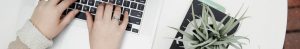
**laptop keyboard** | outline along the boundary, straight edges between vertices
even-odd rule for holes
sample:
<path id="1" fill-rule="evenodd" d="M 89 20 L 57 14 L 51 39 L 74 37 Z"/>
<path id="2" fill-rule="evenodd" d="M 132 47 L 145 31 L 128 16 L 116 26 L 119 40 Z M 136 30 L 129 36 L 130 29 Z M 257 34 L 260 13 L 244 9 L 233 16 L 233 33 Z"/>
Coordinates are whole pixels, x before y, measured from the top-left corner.
<path id="1" fill-rule="evenodd" d="M 147 0 L 77 0 L 76 2 L 71 5 L 70 6 L 63 14 L 64 15 L 65 15 L 73 9 L 77 9 L 80 10 L 80 13 L 77 14 L 76 17 L 77 18 L 81 19 L 86 20 L 85 11 L 89 11 L 92 15 L 94 18 L 95 16 L 95 14 L 97 10 L 97 6 L 102 3 L 112 3 L 113 5 L 117 5 L 121 6 L 121 12 L 122 10 L 121 14 L 123 18 L 123 13 L 126 11 L 128 11 L 129 15 L 129 24 L 127 26 L 126 30 L 129 31 L 136 33 L 138 33 L 140 28 L 140 25 L 143 14 L 144 9 L 146 1 Z"/>

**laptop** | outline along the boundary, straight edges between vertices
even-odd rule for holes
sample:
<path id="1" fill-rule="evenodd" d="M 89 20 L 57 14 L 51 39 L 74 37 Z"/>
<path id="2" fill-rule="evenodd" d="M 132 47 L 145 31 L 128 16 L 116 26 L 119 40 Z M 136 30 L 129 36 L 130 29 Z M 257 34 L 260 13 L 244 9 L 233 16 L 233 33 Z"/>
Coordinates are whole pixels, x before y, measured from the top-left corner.
<path id="1" fill-rule="evenodd" d="M 74 9 L 76 9 L 80 10 L 79 14 L 75 15 L 77 16 L 75 17 L 83 20 L 86 20 L 86 16 L 84 12 L 87 11 L 91 13 L 93 17 L 95 17 L 98 5 L 102 3 L 111 3 L 115 6 L 121 6 L 121 14 L 122 12 L 121 16 L 123 16 L 125 11 L 128 11 L 129 13 L 129 23 L 126 29 L 128 32 L 132 32 L 138 34 L 140 29 L 141 21 L 143 17 L 144 9 L 146 2 L 146 0 L 77 0 L 76 2 L 70 5 L 68 9 L 63 12 L 63 15 L 66 15 L 67 14 Z"/>
<path id="2" fill-rule="evenodd" d="M 89 45 L 87 45 L 89 42 L 88 34 L 86 24 L 86 17 L 84 12 L 87 11 L 89 11 L 92 15 L 94 17 L 97 10 L 97 6 L 102 3 L 111 3 L 115 6 L 121 6 L 122 16 L 124 12 L 127 11 L 129 12 L 129 21 L 123 40 L 122 44 L 121 49 L 151 49 L 152 41 L 154 37 L 155 33 L 156 22 L 157 22 L 159 16 L 160 10 L 161 5 L 163 4 L 162 0 L 77 0 L 76 2 L 71 5 L 70 6 L 63 14 L 66 14 L 73 9 L 77 9 L 80 10 L 80 13 L 76 15 L 76 19 L 70 24 L 69 28 L 67 28 L 59 38 L 55 39 L 59 43 L 56 43 L 52 49 L 66 49 L 64 48 L 60 48 L 64 45 L 70 44 L 71 42 L 69 42 L 73 40 L 65 40 L 73 37 L 72 36 L 68 34 L 72 34 L 75 32 L 81 33 L 85 38 L 81 38 L 85 40 L 83 41 L 82 41 L 85 47 L 81 49 L 85 49 L 89 48 Z M 74 29 L 74 27 L 79 27 L 76 29 Z M 72 42 L 73 43 L 79 43 L 77 42 Z M 68 47 L 67 45 L 66 48 Z"/>

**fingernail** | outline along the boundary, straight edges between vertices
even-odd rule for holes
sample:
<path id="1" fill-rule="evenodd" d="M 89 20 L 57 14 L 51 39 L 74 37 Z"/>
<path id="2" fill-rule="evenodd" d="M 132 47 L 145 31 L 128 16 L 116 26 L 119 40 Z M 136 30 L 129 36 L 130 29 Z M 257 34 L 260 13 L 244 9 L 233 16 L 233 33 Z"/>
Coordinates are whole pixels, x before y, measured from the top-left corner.
<path id="1" fill-rule="evenodd" d="M 91 12 L 85 11 L 85 13 L 89 13 Z"/>
<path id="2" fill-rule="evenodd" d="M 100 6 L 106 5 L 104 3 L 100 3 L 99 7 Z"/>
<path id="3" fill-rule="evenodd" d="M 122 8 L 120 7 L 122 6 L 118 5 L 115 7 Z"/>
<path id="4" fill-rule="evenodd" d="M 114 5 L 111 3 L 106 3 L 109 5 Z"/>
<path id="5" fill-rule="evenodd" d="M 75 9 L 75 11 L 80 11 L 77 9 Z"/>
<path id="6" fill-rule="evenodd" d="M 77 9 L 72 9 L 77 13 L 80 11 Z"/>

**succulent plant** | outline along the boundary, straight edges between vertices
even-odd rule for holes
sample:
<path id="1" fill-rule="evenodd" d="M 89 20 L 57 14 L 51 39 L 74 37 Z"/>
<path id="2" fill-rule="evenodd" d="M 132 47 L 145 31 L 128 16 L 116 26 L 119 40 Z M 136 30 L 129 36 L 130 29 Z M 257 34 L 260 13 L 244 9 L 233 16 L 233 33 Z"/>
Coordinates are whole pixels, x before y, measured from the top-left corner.
<path id="1" fill-rule="evenodd" d="M 192 12 L 193 20 L 196 20 L 195 17 L 198 17 L 200 21 L 193 21 L 189 23 L 193 23 L 193 28 L 196 30 L 193 32 L 187 32 L 173 27 L 169 27 L 176 30 L 180 33 L 183 34 L 183 38 L 182 39 L 178 38 L 174 38 L 174 40 L 180 41 L 183 42 L 184 48 L 187 49 L 228 49 L 229 46 L 233 47 L 237 49 L 242 49 L 242 45 L 246 43 L 244 43 L 237 40 L 242 39 L 247 39 L 248 41 L 250 40 L 246 37 L 240 36 L 236 36 L 233 34 L 229 34 L 229 33 L 234 27 L 238 25 L 240 21 L 246 18 L 245 15 L 247 9 L 243 12 L 245 13 L 240 13 L 242 8 L 238 11 L 237 15 L 233 18 L 229 16 L 227 14 L 218 24 L 218 21 L 216 21 L 214 14 L 208 5 L 202 3 L 202 14 L 203 15 L 199 16 L 195 14 L 194 13 L 194 9 L 192 4 Z M 234 19 L 238 17 L 238 14 L 242 14 L 238 19 Z M 227 18 L 229 17 L 229 19 Z"/>

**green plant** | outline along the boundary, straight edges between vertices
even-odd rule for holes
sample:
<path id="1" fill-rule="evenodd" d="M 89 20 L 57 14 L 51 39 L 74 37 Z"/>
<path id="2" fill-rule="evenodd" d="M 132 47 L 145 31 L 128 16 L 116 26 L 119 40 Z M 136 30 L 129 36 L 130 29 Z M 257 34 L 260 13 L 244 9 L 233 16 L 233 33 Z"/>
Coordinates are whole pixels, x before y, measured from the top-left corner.
<path id="1" fill-rule="evenodd" d="M 229 46 L 231 46 L 237 49 L 242 49 L 242 44 L 246 44 L 238 41 L 240 39 L 247 39 L 248 41 L 250 40 L 246 37 L 240 36 L 236 36 L 233 34 L 228 34 L 234 27 L 238 25 L 240 21 L 246 18 L 247 17 L 244 17 L 247 10 L 246 8 L 245 12 L 237 19 L 234 19 L 237 18 L 238 14 L 240 14 L 242 8 L 240 8 L 240 9 L 237 14 L 236 14 L 234 18 L 233 18 L 227 15 L 218 23 L 217 22 L 214 15 L 212 11 L 208 5 L 202 4 L 202 14 L 201 16 L 195 15 L 193 5 L 192 6 L 192 12 L 193 20 L 195 20 L 195 17 L 199 17 L 201 21 L 201 22 L 194 21 L 190 23 L 193 23 L 193 27 L 194 27 L 196 31 L 191 33 L 187 32 L 184 31 L 173 27 L 169 27 L 176 30 L 182 34 L 183 34 L 183 39 L 175 39 L 173 40 L 182 41 L 184 45 L 183 47 L 186 49 L 228 49 Z M 228 21 L 225 19 L 229 17 Z M 225 22 L 225 24 L 222 23 Z M 213 24 L 208 24 L 211 23 Z M 198 25 L 199 24 L 201 25 Z"/>

